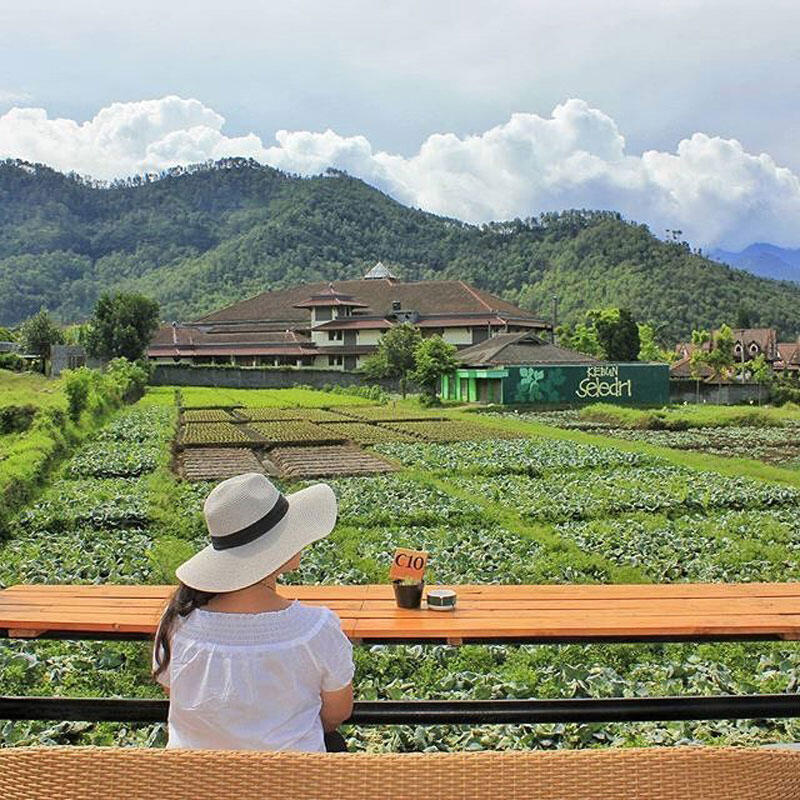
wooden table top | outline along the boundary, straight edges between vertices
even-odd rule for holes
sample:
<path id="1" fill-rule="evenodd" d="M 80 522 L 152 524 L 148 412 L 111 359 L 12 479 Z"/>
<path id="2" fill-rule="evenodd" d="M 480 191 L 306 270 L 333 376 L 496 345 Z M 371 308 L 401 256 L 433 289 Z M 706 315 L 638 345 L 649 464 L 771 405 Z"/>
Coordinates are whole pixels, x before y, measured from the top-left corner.
<path id="1" fill-rule="evenodd" d="M 651 585 L 469 585 L 451 586 L 458 594 L 457 608 L 451 612 L 432 611 L 425 608 L 410 610 L 396 608 L 391 585 L 280 586 L 281 595 L 312 605 L 326 605 L 339 615 L 344 633 L 354 641 L 384 640 L 485 641 L 508 639 L 557 640 L 616 640 L 643 641 L 670 638 L 800 638 L 800 583 L 776 584 L 675 584 Z M 0 591 L 0 633 L 13 637 L 32 637 L 47 633 L 86 638 L 108 634 L 153 635 L 162 609 L 174 587 L 147 585 L 16 585 Z"/>

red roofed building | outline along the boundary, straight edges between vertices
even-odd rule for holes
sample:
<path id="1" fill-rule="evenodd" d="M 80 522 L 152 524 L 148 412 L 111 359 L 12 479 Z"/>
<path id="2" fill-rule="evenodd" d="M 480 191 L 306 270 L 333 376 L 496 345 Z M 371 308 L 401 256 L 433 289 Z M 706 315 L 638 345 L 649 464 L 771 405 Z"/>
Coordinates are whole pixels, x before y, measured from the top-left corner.
<path id="1" fill-rule="evenodd" d="M 549 332 L 552 324 L 502 299 L 460 281 L 401 282 L 379 262 L 362 279 L 310 284 L 260 294 L 192 321 L 159 328 L 148 349 L 148 357 L 157 363 L 236 364 L 243 366 L 291 366 L 322 369 L 355 370 L 376 348 L 383 332 L 407 321 L 419 327 L 424 337 L 437 334 L 460 349 L 473 346 L 497 334 L 527 331 Z"/>

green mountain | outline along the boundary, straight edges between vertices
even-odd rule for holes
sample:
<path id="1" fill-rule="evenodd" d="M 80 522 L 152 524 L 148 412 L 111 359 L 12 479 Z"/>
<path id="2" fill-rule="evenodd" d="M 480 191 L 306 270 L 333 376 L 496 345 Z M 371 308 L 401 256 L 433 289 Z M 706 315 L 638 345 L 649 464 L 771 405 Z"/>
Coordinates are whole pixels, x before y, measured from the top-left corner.
<path id="1" fill-rule="evenodd" d="M 757 324 L 778 326 L 783 338 L 800 334 L 800 285 L 764 279 L 727 267 L 691 252 L 686 244 L 661 242 L 643 226 L 623 220 L 617 213 L 573 210 L 478 227 L 406 207 L 361 181 L 332 170 L 322 177 L 299 178 L 244 159 L 230 159 L 210 165 L 174 169 L 157 176 L 131 178 L 106 185 L 19 161 L 0 162 L 0 325 L 12 325 L 45 306 L 64 322 L 86 319 L 100 293 L 111 289 L 138 290 L 160 301 L 165 320 L 189 319 L 261 291 L 309 281 L 359 277 L 379 259 L 405 279 L 456 278 L 473 283 L 543 315 L 550 315 L 553 294 L 559 297 L 559 321 L 575 321 L 588 307 L 627 305 L 638 319 L 656 324 L 665 342 L 687 336 L 694 326 L 710 327 L 732 319 L 745 308 Z"/>

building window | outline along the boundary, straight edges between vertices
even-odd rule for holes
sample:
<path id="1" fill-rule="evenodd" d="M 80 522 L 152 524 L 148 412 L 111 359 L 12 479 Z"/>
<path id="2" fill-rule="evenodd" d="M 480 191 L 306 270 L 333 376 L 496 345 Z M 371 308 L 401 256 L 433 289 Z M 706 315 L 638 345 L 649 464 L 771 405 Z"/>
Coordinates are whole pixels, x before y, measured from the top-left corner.
<path id="1" fill-rule="evenodd" d="M 328 366 L 342 366 L 343 361 L 341 356 L 332 356 L 328 355 Z"/>
<path id="2" fill-rule="evenodd" d="M 750 347 L 750 351 L 751 355 L 756 355 L 759 351 L 760 350 L 759 346 L 755 343 L 751 343 Z"/>
<path id="3" fill-rule="evenodd" d="M 343 333 L 340 329 L 339 331 L 328 331 L 328 341 L 341 341 L 343 337 Z"/>
<path id="4" fill-rule="evenodd" d="M 743 349 L 741 344 L 737 342 L 734 347 L 734 352 L 736 356 L 740 356 L 742 352 L 742 348 Z"/>
<path id="5" fill-rule="evenodd" d="M 314 360 L 313 356 L 303 356 L 301 359 L 301 365 L 304 366 L 312 366 L 313 364 L 313 360 Z"/>

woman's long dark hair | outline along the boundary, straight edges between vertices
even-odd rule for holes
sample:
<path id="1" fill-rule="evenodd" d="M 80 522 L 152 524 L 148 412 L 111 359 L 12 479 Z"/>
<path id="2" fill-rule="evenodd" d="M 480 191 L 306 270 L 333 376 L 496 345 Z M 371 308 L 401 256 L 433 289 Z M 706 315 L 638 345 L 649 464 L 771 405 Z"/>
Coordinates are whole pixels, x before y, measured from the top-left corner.
<path id="1" fill-rule="evenodd" d="M 171 657 L 171 646 L 170 639 L 173 625 L 178 616 L 186 617 L 195 609 L 207 604 L 217 593 L 199 591 L 180 582 L 169 601 L 162 615 L 157 631 L 154 644 L 154 659 L 156 667 L 153 672 L 154 678 L 159 675 L 168 667 Z"/>

